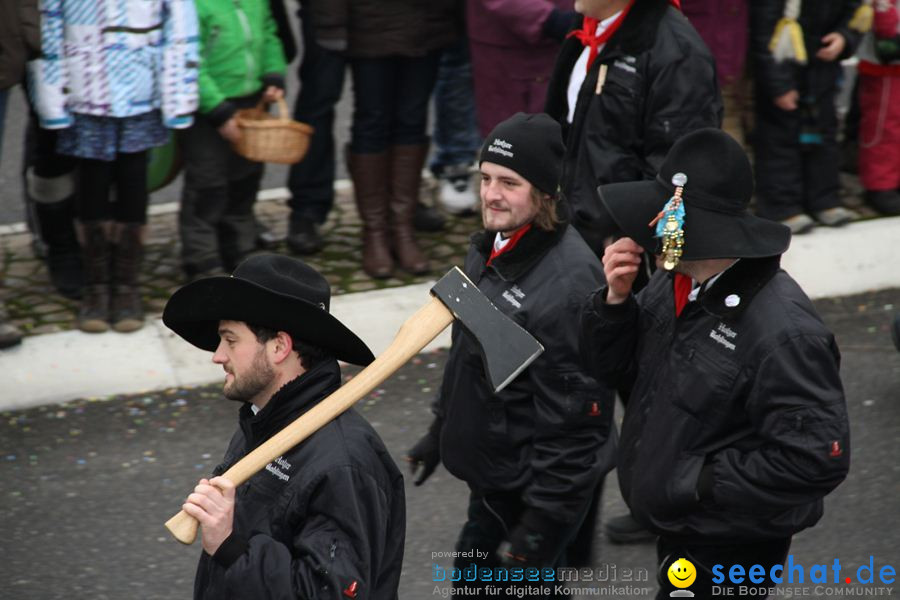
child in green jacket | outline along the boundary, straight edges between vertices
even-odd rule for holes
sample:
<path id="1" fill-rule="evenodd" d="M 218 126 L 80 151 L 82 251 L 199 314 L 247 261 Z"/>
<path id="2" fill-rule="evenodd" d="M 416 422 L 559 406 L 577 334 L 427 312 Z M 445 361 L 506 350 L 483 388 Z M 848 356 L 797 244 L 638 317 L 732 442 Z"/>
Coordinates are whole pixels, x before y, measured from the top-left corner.
<path id="1" fill-rule="evenodd" d="M 249 161 L 238 155 L 231 146 L 241 135 L 234 116 L 237 110 L 255 106 L 261 101 L 271 103 L 283 97 L 286 62 L 267 0 L 196 0 L 201 42 L 199 73 L 199 109 L 193 126 L 182 133 L 179 139 L 185 162 L 185 176 L 179 220 L 183 269 L 190 279 L 231 271 L 241 259 L 254 249 L 255 233 L 253 206 L 263 173 L 263 164 Z"/>

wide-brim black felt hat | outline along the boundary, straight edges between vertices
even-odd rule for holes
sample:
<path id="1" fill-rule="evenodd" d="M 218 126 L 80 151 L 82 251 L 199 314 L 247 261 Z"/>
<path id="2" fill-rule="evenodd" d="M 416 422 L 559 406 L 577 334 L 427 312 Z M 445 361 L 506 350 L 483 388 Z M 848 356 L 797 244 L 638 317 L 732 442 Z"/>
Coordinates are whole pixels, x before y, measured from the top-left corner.
<path id="1" fill-rule="evenodd" d="M 680 138 L 669 151 L 656 178 L 651 180 L 603 185 L 597 188 L 600 201 L 624 234 L 635 241 L 651 254 L 660 254 L 661 240 L 655 237 L 655 227 L 649 226 L 675 192 L 674 175 L 683 174 L 688 179 L 683 187 L 684 225 L 684 240 L 682 260 L 697 260 L 727 258 L 753 258 L 780 255 L 788 249 L 791 235 L 789 228 L 779 223 L 754 216 L 747 210 L 753 191 L 753 172 L 745 152 L 737 141 L 719 129 L 708 128 L 695 131 Z"/>
<path id="2" fill-rule="evenodd" d="M 330 313 L 330 287 L 322 275 L 302 261 L 282 255 L 262 254 L 246 259 L 234 271 L 232 275 L 199 279 L 177 290 L 166 304 L 163 314 L 164 324 L 191 344 L 208 351 L 215 351 L 219 343 L 218 327 L 221 320 L 242 321 L 253 325 L 290 333 L 296 339 L 329 351 L 339 360 L 358 365 L 368 365 L 375 358 L 364 342 Z"/>

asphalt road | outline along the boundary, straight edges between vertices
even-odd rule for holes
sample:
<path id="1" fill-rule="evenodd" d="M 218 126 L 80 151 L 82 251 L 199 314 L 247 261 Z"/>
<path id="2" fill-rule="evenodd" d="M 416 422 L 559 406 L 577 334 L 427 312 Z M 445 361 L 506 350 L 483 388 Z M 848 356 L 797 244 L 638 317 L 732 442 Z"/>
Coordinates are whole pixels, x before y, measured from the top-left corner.
<path id="1" fill-rule="evenodd" d="M 89 399 L 0 415 L 0 538 L 3 550 L 0 565 L 0 597 L 18 600 L 85 599 L 169 599 L 190 597 L 199 544 L 187 548 L 172 540 L 162 524 L 179 509 L 182 498 L 219 460 L 235 425 L 236 405 L 220 398 L 217 386 L 104 399 Z M 843 568 L 841 575 L 856 577 L 856 568 L 873 560 L 876 571 L 887 564 L 900 571 L 900 401 L 900 354 L 894 349 L 889 336 L 889 321 L 900 308 L 900 289 L 857 297 L 820 301 L 818 305 L 829 325 L 835 330 L 843 355 L 842 370 L 852 422 L 852 467 L 850 477 L 826 501 L 826 515 L 817 526 L 796 536 L 792 549 L 795 563 L 832 565 L 837 557 Z M 435 598 L 431 565 L 450 563 L 432 554 L 451 551 L 465 510 L 466 487 L 440 468 L 423 487 L 407 487 L 408 521 L 401 599 Z M 441 377 L 446 352 L 419 355 L 357 407 L 378 429 L 397 462 L 426 429 L 430 419 L 428 407 Z M 607 572 L 614 581 L 579 585 L 609 594 L 613 585 L 653 588 L 654 552 L 653 545 L 610 546 L 598 535 L 595 542 L 597 575 Z M 604 515 L 618 515 L 624 509 L 612 476 L 604 497 Z M 839 585 L 843 594 L 873 591 L 874 585 Z M 625 582 L 625 570 L 649 576 L 650 582 Z M 652 593 L 630 595 L 621 591 L 617 597 L 652 598 Z M 900 591 L 897 582 L 880 593 Z"/>

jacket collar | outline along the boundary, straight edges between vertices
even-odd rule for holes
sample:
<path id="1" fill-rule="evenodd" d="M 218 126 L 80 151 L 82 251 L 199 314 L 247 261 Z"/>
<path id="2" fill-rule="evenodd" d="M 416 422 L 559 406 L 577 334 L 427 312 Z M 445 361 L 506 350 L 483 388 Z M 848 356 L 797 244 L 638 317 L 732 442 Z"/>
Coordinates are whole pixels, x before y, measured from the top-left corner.
<path id="1" fill-rule="evenodd" d="M 495 257 L 489 268 L 485 264 L 490 256 L 496 232 L 484 230 L 475 233 L 471 238 L 472 245 L 482 257 L 481 267 L 494 269 L 503 281 L 514 281 L 533 268 L 547 252 L 560 241 L 568 225 L 562 222 L 553 231 L 547 231 L 532 227 L 518 242 L 513 248 Z"/>
<path id="2" fill-rule="evenodd" d="M 669 0 L 641 0 L 634 4 L 619 28 L 604 47 L 592 68 L 599 68 L 599 64 L 605 59 L 625 54 L 636 55 L 649 49 L 654 45 L 659 23 L 664 16 L 670 5 Z M 572 54 L 576 60 L 582 49 L 582 43 L 576 39 L 572 39 L 565 50 Z M 577 26 L 583 27 L 583 17 Z"/>
<path id="3" fill-rule="evenodd" d="M 751 303 L 755 296 L 780 269 L 780 255 L 771 257 L 759 258 L 744 258 L 725 271 L 709 289 L 701 293 L 697 300 L 700 307 L 707 312 L 724 320 L 736 320 Z"/>
<path id="4" fill-rule="evenodd" d="M 264 408 L 254 415 L 250 403 L 245 403 L 239 410 L 239 422 L 246 439 L 248 450 L 254 448 L 264 442 L 286 425 L 300 416 L 340 386 L 341 382 L 341 373 L 337 360 L 326 360 L 287 383 L 274 394 Z"/>

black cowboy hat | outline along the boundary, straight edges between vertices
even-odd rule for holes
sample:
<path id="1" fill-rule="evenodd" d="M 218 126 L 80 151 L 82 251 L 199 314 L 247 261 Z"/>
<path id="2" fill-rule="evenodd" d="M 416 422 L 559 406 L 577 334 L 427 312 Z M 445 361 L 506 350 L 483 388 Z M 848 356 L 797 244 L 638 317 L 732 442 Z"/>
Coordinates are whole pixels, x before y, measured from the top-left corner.
<path id="1" fill-rule="evenodd" d="M 779 223 L 755 217 L 747 210 L 753 191 L 753 175 L 750 163 L 741 145 L 730 136 L 719 129 L 707 128 L 695 131 L 680 138 L 671 148 L 654 180 L 603 185 L 596 188 L 601 202 L 625 235 L 631 238 L 652 254 L 660 254 L 661 243 L 650 224 L 675 192 L 674 175 L 679 174 L 686 176 L 683 192 L 684 218 L 684 240 L 682 260 L 698 260 L 724 258 L 750 258 L 780 255 L 788 249 L 791 235 L 789 228 Z"/>
<path id="2" fill-rule="evenodd" d="M 220 320 L 234 320 L 289 333 L 296 339 L 330 351 L 336 358 L 352 364 L 367 365 L 375 359 L 366 344 L 329 312 L 330 286 L 321 274 L 300 260 L 281 255 L 263 254 L 248 258 L 239 265 L 230 277 L 210 277 L 197 280 L 177 290 L 168 301 L 163 312 L 163 323 L 187 341 L 204 350 L 215 351 L 219 343 L 218 329 Z"/>

